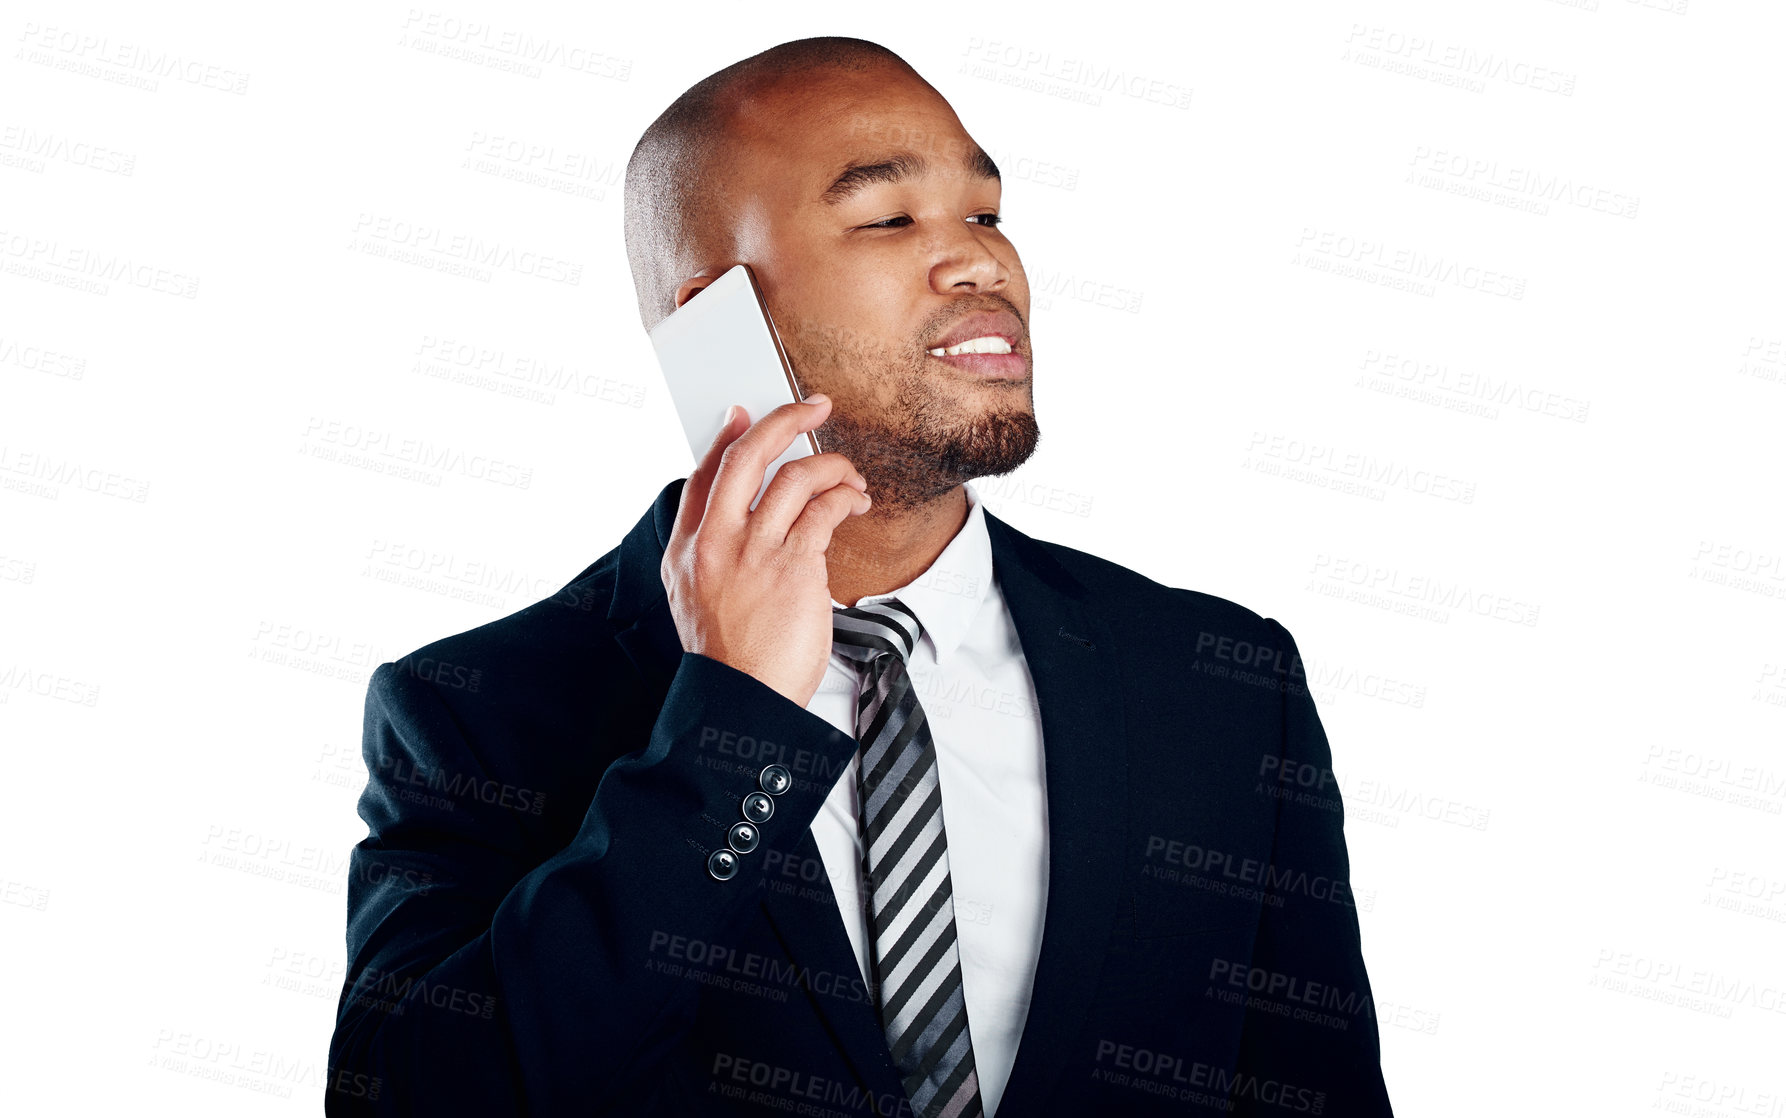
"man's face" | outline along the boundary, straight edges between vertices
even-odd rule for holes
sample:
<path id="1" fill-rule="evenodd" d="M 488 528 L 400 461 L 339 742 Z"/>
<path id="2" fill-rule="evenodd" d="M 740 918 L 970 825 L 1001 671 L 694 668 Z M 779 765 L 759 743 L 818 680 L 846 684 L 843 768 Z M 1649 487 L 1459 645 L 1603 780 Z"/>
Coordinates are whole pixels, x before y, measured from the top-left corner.
<path id="1" fill-rule="evenodd" d="M 746 99 L 733 124 L 735 174 L 730 182 L 736 258 L 754 269 L 804 393 L 823 392 L 833 398 L 833 412 L 817 433 L 822 449 L 844 453 L 866 478 L 878 508 L 914 507 L 972 478 L 1008 473 L 1030 457 L 1039 438 L 1033 407 L 1028 286 L 1018 253 L 995 223 L 1001 200 L 1001 183 L 974 169 L 978 149 L 945 101 L 911 76 L 890 68 L 878 72 L 777 81 Z M 975 337 L 1000 336 L 1011 346 L 1010 356 L 935 356 L 929 351 Z M 854 176 L 862 181 L 833 187 L 847 167 L 910 161 L 900 172 Z"/>

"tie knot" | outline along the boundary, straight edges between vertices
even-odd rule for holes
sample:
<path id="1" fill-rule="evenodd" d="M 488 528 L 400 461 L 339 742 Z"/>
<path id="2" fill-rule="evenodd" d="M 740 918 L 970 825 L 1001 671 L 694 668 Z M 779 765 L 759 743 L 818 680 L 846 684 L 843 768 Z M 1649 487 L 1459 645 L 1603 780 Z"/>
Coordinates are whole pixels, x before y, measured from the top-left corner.
<path id="1" fill-rule="evenodd" d="M 921 635 L 921 626 L 914 612 L 895 598 L 853 607 L 834 607 L 834 647 L 845 656 L 857 661 L 871 662 L 887 654 L 897 655 L 902 664 L 907 662 Z"/>

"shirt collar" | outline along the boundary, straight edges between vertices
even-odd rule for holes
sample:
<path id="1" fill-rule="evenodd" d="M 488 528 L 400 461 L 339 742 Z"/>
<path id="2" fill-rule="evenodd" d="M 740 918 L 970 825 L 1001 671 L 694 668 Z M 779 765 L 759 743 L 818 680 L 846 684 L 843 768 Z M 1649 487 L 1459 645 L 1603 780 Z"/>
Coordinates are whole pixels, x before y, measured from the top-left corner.
<path id="1" fill-rule="evenodd" d="M 990 541 L 979 496 L 970 482 L 964 483 L 969 509 L 966 521 L 930 567 L 905 586 L 886 593 L 864 596 L 857 605 L 897 598 L 917 616 L 923 632 L 932 641 L 937 664 L 941 667 L 966 637 L 984 598 L 993 572 Z M 843 607 L 833 599 L 834 608 Z"/>

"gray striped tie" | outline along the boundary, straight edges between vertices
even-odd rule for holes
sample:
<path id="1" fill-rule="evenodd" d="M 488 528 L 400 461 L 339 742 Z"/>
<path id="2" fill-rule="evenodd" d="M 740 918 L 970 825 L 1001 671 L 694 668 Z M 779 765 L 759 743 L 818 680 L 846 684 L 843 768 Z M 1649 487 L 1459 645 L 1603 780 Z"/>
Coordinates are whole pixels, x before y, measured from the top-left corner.
<path id="1" fill-rule="evenodd" d="M 905 665 L 922 631 L 914 613 L 895 598 L 857 607 L 834 608 L 834 648 L 862 665 L 863 685 L 855 714 L 856 735 L 862 746 L 858 783 L 864 876 L 870 901 L 871 952 L 879 1012 L 894 1062 L 918 1118 L 983 1118 L 964 999 L 935 745 Z"/>

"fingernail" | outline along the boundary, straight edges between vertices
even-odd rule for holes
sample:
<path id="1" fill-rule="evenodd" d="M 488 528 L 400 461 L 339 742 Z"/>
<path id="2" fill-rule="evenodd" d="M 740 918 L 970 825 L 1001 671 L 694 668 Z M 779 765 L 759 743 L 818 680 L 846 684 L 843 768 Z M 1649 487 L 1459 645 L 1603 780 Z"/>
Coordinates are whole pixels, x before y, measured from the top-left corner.
<path id="1" fill-rule="evenodd" d="M 822 393 L 815 393 L 805 397 L 804 402 L 815 405 L 829 402 L 829 397 Z"/>

